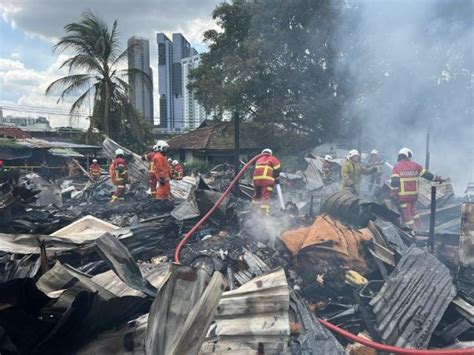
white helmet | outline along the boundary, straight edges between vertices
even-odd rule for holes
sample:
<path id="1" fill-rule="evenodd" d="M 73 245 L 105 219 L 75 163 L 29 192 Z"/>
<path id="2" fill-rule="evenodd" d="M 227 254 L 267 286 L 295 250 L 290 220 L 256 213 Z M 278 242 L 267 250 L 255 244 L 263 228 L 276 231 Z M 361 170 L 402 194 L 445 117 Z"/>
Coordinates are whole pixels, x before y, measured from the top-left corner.
<path id="1" fill-rule="evenodd" d="M 154 147 L 153 148 L 154 151 L 163 152 L 167 151 L 167 150 L 169 147 L 168 143 L 166 141 L 162 140 L 158 140 Z"/>
<path id="2" fill-rule="evenodd" d="M 115 150 L 115 154 L 116 156 L 120 155 L 124 155 L 124 153 L 123 149 L 119 148 Z"/>
<path id="3" fill-rule="evenodd" d="M 177 160 L 173 160 L 172 163 L 173 166 L 177 165 L 179 162 Z"/>
<path id="4" fill-rule="evenodd" d="M 333 158 L 331 155 L 327 155 L 324 157 L 324 161 L 325 160 L 329 162 L 330 162 L 334 159 Z"/>
<path id="5" fill-rule="evenodd" d="M 97 163 L 98 162 L 97 159 L 93 159 L 92 161 L 93 163 Z"/>
<path id="6" fill-rule="evenodd" d="M 263 154 L 273 155 L 272 150 L 268 148 L 266 148 L 262 151 L 262 155 Z"/>
<path id="7" fill-rule="evenodd" d="M 354 149 L 350 151 L 348 157 L 349 159 L 355 157 L 355 156 L 359 156 L 360 158 L 360 154 L 358 150 Z"/>
<path id="8" fill-rule="evenodd" d="M 412 151 L 408 148 L 405 147 L 399 150 L 398 155 L 404 155 L 408 158 L 409 158 L 410 160 L 413 155 Z"/>
<path id="9" fill-rule="evenodd" d="M 374 155 L 378 155 L 379 153 L 377 149 L 373 149 L 370 154 Z"/>

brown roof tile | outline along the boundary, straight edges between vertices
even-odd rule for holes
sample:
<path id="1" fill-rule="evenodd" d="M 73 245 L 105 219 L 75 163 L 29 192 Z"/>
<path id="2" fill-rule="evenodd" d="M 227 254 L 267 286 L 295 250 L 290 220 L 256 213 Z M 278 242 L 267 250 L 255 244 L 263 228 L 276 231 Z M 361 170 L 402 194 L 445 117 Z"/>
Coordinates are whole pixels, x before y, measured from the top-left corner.
<path id="1" fill-rule="evenodd" d="M 3 137 L 13 138 L 20 139 L 31 138 L 30 134 L 16 127 L 0 127 L 0 136 Z"/>
<path id="2" fill-rule="evenodd" d="M 232 122 L 219 122 L 207 127 L 199 128 L 187 133 L 180 135 L 169 140 L 170 149 L 195 150 L 227 150 L 234 149 L 234 127 Z M 261 148 L 253 137 L 251 127 L 243 124 L 241 126 L 241 133 L 240 144 L 242 149 Z"/>

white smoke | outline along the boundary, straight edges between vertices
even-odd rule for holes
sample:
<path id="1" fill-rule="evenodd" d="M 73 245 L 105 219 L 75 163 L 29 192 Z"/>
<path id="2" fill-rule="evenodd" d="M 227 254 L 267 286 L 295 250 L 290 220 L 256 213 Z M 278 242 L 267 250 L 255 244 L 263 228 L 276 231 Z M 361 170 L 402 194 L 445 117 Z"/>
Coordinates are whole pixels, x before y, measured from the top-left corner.
<path id="1" fill-rule="evenodd" d="M 468 182 L 474 180 L 474 118 L 474 101 L 472 92 L 474 39 L 473 2 L 469 0 L 448 1 L 436 0 L 399 0 L 395 1 L 347 0 L 343 17 L 341 21 L 339 38 L 340 58 L 337 69 L 342 79 L 349 81 L 350 100 L 345 103 L 343 114 L 345 119 L 357 121 L 360 129 L 349 127 L 346 134 L 353 137 L 356 143 L 360 140 L 365 151 L 377 147 L 389 160 L 394 161 L 398 150 L 403 147 L 410 147 L 414 152 L 414 159 L 421 164 L 425 164 L 425 143 L 427 131 L 431 136 L 431 159 L 430 170 L 444 177 L 451 177 L 457 194 L 462 194 Z"/>

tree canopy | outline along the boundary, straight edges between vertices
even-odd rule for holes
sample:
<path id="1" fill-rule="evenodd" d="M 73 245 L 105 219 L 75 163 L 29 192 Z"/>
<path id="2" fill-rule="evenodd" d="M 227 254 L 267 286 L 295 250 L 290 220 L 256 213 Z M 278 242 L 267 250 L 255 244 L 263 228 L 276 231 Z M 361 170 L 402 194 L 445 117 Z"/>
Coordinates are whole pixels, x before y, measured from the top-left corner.
<path id="1" fill-rule="evenodd" d="M 333 63 L 337 54 L 335 46 L 335 30 L 340 5 L 338 1 L 325 0 L 319 1 L 297 0 L 276 2 L 271 0 L 253 1 L 235 0 L 231 3 L 221 3 L 212 14 L 222 31 L 210 30 L 203 35 L 209 46 L 209 52 L 202 54 L 202 65 L 193 71 L 190 89 L 194 90 L 196 97 L 209 112 L 214 112 L 218 118 L 225 112 L 238 110 L 243 119 L 258 122 L 260 129 L 256 132 L 263 143 L 286 148 L 299 148 L 314 145 L 335 136 L 340 124 L 339 115 L 344 95 L 343 86 L 338 83 Z"/>

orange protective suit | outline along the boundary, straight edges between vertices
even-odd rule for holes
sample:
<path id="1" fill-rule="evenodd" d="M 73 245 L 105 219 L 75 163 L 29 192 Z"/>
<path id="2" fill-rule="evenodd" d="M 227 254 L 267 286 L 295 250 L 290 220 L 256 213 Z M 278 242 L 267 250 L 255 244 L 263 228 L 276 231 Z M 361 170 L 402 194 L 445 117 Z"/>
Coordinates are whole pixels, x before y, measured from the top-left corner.
<path id="1" fill-rule="evenodd" d="M 160 152 L 156 152 L 153 160 L 155 172 L 155 176 L 158 183 L 155 196 L 156 200 L 172 200 L 170 185 L 170 179 L 171 177 L 170 172 L 170 168 L 166 156 Z"/>

